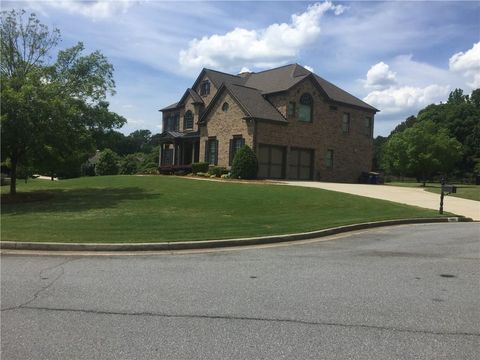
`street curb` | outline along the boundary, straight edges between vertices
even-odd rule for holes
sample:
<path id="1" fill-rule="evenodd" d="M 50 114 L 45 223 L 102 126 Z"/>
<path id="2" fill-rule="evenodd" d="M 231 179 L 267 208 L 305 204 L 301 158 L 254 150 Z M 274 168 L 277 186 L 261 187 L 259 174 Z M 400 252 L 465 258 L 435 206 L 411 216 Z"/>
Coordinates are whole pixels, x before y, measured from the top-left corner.
<path id="1" fill-rule="evenodd" d="M 441 218 L 424 218 L 392 220 L 355 224 L 309 232 L 284 235 L 278 235 L 248 238 L 216 240 L 178 242 L 144 243 L 131 243 L 127 244 L 123 243 L 116 244 L 108 243 L 63 243 L 41 242 L 28 242 L 0 241 L 0 249 L 5 250 L 30 250 L 53 251 L 165 251 L 182 250 L 203 249 L 240 246 L 257 245 L 309 239 L 328 236 L 351 231 L 367 229 L 388 226 L 410 224 L 433 223 L 458 222 L 472 222 L 472 218 L 460 217 L 445 217 Z"/>

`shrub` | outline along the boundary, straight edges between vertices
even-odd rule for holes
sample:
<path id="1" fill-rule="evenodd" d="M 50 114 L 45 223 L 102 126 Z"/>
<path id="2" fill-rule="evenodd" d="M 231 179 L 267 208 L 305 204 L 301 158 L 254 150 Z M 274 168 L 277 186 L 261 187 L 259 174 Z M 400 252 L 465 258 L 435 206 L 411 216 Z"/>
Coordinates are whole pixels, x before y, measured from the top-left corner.
<path id="1" fill-rule="evenodd" d="M 208 173 L 211 175 L 215 175 L 216 177 L 220 177 L 223 175 L 228 173 L 228 170 L 224 167 L 217 166 L 213 166 L 209 168 Z"/>
<path id="2" fill-rule="evenodd" d="M 200 172 L 204 173 L 208 172 L 209 168 L 209 163 L 205 162 L 198 162 L 192 164 L 192 171 L 195 175 L 196 174 Z"/>
<path id="3" fill-rule="evenodd" d="M 114 175 L 118 174 L 119 170 L 118 161 L 119 161 L 118 156 L 116 153 L 109 149 L 104 149 L 100 154 L 96 167 L 96 171 L 97 175 Z"/>
<path id="4" fill-rule="evenodd" d="M 120 169 L 120 173 L 122 174 L 129 175 L 136 174 L 139 168 L 140 162 L 139 158 L 134 154 L 129 154 L 124 157 L 121 163 Z"/>
<path id="5" fill-rule="evenodd" d="M 253 151 L 249 146 L 246 145 L 238 150 L 234 158 L 231 173 L 231 178 L 254 179 L 257 177 L 258 167 L 258 163 L 256 155 Z"/>

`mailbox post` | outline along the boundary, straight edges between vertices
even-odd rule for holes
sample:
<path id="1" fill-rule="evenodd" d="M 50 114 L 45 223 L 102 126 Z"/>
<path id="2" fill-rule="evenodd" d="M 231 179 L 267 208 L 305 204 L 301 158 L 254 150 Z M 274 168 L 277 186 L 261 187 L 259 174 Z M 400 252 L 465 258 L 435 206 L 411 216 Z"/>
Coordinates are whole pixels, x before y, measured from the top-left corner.
<path id="1" fill-rule="evenodd" d="M 439 214 L 443 214 L 443 210 L 444 196 L 452 193 L 456 193 L 456 186 L 452 185 L 449 185 L 445 184 L 445 180 L 443 177 L 441 180 L 441 188 L 440 201 L 440 205 Z"/>

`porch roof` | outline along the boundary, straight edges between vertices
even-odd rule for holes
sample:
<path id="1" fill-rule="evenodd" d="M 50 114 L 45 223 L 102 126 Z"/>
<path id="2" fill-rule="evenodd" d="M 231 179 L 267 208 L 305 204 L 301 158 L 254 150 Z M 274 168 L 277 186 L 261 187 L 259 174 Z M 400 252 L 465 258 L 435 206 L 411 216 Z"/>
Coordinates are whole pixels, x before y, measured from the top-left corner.
<path id="1" fill-rule="evenodd" d="M 160 136 L 160 140 L 170 140 L 191 139 L 195 139 L 199 138 L 199 131 L 192 132 L 188 132 L 168 131 L 164 131 Z"/>

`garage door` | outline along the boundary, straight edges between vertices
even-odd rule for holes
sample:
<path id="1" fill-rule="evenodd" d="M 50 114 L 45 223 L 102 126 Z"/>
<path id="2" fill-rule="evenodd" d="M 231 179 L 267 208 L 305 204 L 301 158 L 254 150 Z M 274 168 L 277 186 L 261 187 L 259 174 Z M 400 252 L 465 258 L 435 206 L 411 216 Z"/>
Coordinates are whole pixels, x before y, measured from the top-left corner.
<path id="1" fill-rule="evenodd" d="M 259 154 L 258 158 L 259 162 L 259 168 L 258 177 L 263 178 L 269 178 L 280 179 L 285 178 L 285 147 L 266 145 L 259 145 Z"/>
<path id="2" fill-rule="evenodd" d="M 289 165 L 288 170 L 288 178 L 298 180 L 311 180 L 313 173 L 313 150 L 309 149 L 291 148 L 288 158 Z"/>

